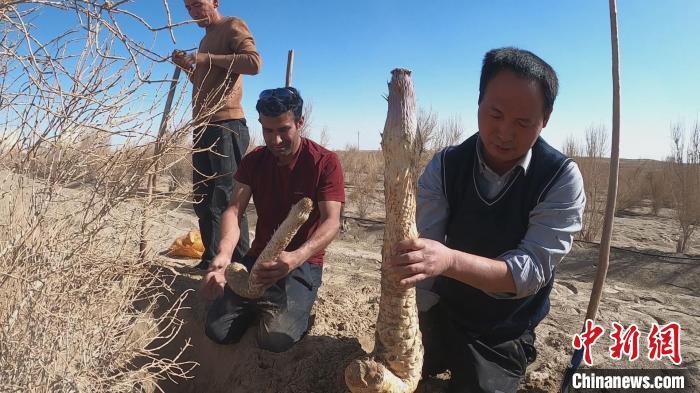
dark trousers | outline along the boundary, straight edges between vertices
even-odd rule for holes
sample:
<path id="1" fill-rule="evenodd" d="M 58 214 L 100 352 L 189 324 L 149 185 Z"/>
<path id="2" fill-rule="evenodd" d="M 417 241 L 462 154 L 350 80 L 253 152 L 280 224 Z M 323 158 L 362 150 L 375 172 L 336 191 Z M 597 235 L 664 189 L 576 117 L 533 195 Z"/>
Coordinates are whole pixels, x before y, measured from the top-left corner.
<path id="1" fill-rule="evenodd" d="M 448 369 L 452 372 L 448 393 L 473 392 L 494 393 L 492 392 L 515 393 L 521 380 L 525 375 L 526 367 L 535 360 L 536 356 L 534 331 L 526 331 L 520 337 L 500 339 L 496 338 L 482 339 L 476 338 L 461 330 L 448 316 L 447 310 L 439 303 L 427 311 L 419 314 L 420 325 L 425 349 L 423 376 L 435 375 Z"/>
<path id="2" fill-rule="evenodd" d="M 220 238 L 221 218 L 229 203 L 235 182 L 233 177 L 249 144 L 249 133 L 245 119 L 237 119 L 215 123 L 195 131 L 193 142 L 194 151 L 192 156 L 193 170 L 193 188 L 195 201 L 194 209 L 199 221 L 199 226 L 205 250 L 201 261 L 210 262 L 218 252 Z M 240 238 L 233 255 L 234 260 L 240 260 L 247 252 L 249 248 L 249 238 L 247 217 L 244 211 L 239 219 Z"/>
<path id="3" fill-rule="evenodd" d="M 215 342 L 222 344 L 238 342 L 250 325 L 257 319 L 257 340 L 260 348 L 274 352 L 283 352 L 289 349 L 305 335 L 309 326 L 310 313 L 317 296 L 317 292 L 322 280 L 322 267 L 306 262 L 268 289 L 260 299 L 253 300 L 240 297 L 227 286 L 225 286 L 224 294 L 213 302 L 208 312 L 205 329 L 206 335 Z M 256 258 L 245 257 L 242 262 L 250 270 Z"/>

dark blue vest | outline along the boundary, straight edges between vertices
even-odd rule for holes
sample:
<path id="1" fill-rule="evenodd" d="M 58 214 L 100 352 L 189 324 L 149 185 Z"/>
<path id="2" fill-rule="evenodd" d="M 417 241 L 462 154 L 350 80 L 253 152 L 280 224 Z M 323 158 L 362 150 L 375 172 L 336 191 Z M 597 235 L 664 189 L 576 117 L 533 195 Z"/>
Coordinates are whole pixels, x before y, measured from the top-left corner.
<path id="1" fill-rule="evenodd" d="M 477 187 L 478 159 L 476 153 L 478 133 L 461 144 L 447 149 L 442 157 L 444 191 L 449 204 L 450 212 L 446 230 L 446 245 L 451 248 L 488 258 L 495 258 L 507 251 L 517 248 L 527 231 L 530 213 L 543 198 L 570 159 L 539 138 L 533 147 L 531 160 L 526 176 L 521 167 L 515 167 L 517 172 L 492 201 L 479 194 Z M 442 306 L 446 308 L 451 320 L 457 323 L 466 333 L 486 339 L 508 339 L 518 337 L 527 329 L 533 329 L 549 312 L 549 296 L 553 283 L 553 278 L 535 294 L 521 299 L 496 299 L 473 287 L 441 275 L 435 282 L 434 289 L 441 297 Z"/>

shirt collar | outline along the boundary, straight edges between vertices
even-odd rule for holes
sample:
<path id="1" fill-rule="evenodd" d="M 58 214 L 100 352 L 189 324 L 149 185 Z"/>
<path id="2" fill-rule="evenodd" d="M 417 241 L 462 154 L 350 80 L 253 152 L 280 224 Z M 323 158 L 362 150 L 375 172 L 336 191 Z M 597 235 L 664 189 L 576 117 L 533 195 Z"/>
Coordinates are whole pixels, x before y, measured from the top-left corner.
<path id="1" fill-rule="evenodd" d="M 511 173 L 512 169 L 519 165 L 523 170 L 523 174 L 527 174 L 531 160 L 532 154 L 532 148 L 530 148 L 524 156 L 517 162 L 515 166 L 508 171 L 505 175 Z M 479 170 L 483 172 L 483 171 L 487 170 L 493 173 L 496 173 L 492 169 L 488 167 L 488 166 L 483 159 L 482 154 L 482 144 L 479 138 L 477 136 L 477 146 L 476 150 L 479 163 Z"/>

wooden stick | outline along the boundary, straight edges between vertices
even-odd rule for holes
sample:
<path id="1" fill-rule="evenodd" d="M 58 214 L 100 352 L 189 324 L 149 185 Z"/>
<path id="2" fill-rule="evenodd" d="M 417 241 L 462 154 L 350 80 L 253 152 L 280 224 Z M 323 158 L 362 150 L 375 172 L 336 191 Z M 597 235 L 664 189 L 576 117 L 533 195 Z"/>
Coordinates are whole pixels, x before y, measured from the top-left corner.
<path id="1" fill-rule="evenodd" d="M 619 158 L 620 120 L 620 94 L 619 59 L 617 21 L 616 0 L 609 0 L 611 31 L 612 57 L 613 101 L 611 160 L 606 207 L 601 244 L 599 252 L 599 263 L 596 277 L 587 311 L 586 318 L 595 320 L 602 293 L 603 286 L 606 278 L 609 262 L 610 249 L 617 192 L 618 188 Z"/>
<path id="2" fill-rule="evenodd" d="M 598 267 L 585 319 L 595 321 L 597 312 L 602 296 L 602 292 L 606 277 L 609 264 L 610 249 L 618 185 L 619 163 L 620 115 L 620 85 L 617 13 L 616 0 L 609 0 L 609 6 L 611 33 L 613 89 L 613 104 L 612 137 L 609 181 L 603 229 L 599 254 Z M 580 364 L 583 356 L 583 350 L 576 350 L 573 355 L 570 364 L 565 372 L 560 392 L 567 393 L 570 387 L 573 375 Z"/>
<path id="3" fill-rule="evenodd" d="M 154 190 L 157 179 L 157 173 L 159 169 L 161 151 L 163 146 L 163 138 L 167 129 L 167 122 L 169 119 L 174 97 L 181 72 L 180 67 L 176 66 L 171 83 L 161 121 L 158 134 L 155 142 L 153 159 L 154 161 L 152 170 L 148 177 L 147 186 L 147 198 L 142 218 L 140 231 L 139 254 L 139 258 L 142 263 L 145 259 L 148 251 L 147 232 L 147 218 L 150 206 L 152 202 Z"/>
<path id="4" fill-rule="evenodd" d="M 288 51 L 288 56 L 286 74 L 286 82 L 285 87 L 291 87 L 292 83 L 293 64 L 294 62 L 294 51 L 293 49 Z"/>

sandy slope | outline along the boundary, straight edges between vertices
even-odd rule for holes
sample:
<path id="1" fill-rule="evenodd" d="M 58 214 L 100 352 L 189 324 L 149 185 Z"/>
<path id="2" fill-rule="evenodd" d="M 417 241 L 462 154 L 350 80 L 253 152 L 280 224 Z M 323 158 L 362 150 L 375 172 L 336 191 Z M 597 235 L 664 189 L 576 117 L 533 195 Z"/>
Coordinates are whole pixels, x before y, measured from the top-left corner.
<path id="1" fill-rule="evenodd" d="M 191 308 L 180 312 L 185 324 L 179 338 L 170 349 L 182 346 L 188 339 L 191 346 L 185 358 L 201 363 L 192 374 L 193 379 L 161 384 L 166 392 L 346 392 L 342 378 L 343 369 L 350 360 L 372 347 L 379 292 L 379 270 L 382 227 L 378 224 L 355 224 L 329 248 L 322 286 L 315 308 L 315 322 L 307 337 L 287 353 L 274 354 L 255 348 L 254 332 L 250 330 L 239 344 L 227 346 L 214 345 L 203 335 L 203 321 L 207 304 L 196 295 L 190 296 L 187 305 Z M 700 261 L 679 260 L 614 250 L 599 320 L 608 330 L 612 321 L 638 325 L 645 336 L 652 323 L 680 322 L 682 326 L 682 343 L 683 367 L 689 367 L 697 386 L 700 349 L 696 339 L 700 334 L 700 311 L 697 284 L 700 278 Z M 551 298 L 553 309 L 537 330 L 538 359 L 528 370 L 528 375 L 522 386 L 523 391 L 547 392 L 556 391 L 563 370 L 570 357 L 572 337 L 581 327 L 591 289 L 597 261 L 597 246 L 577 244 L 559 268 Z M 636 214 L 617 219 L 614 245 L 656 253 L 672 251 L 675 227 L 671 219 Z M 594 363 L 602 367 L 624 368 L 669 367 L 669 361 L 651 363 L 646 360 L 613 362 L 606 354 L 611 342 L 607 332 L 594 347 Z M 176 292 L 197 288 L 200 276 L 187 267 L 193 262 L 164 259 L 163 263 L 174 268 Z M 188 212 L 175 212 L 170 218 L 171 225 L 163 235 L 172 235 L 196 226 L 194 218 Z M 424 381 L 420 392 L 441 392 L 445 385 L 443 379 Z M 698 253 L 698 236 L 691 242 L 696 246 L 690 251 Z M 640 344 L 643 349 L 647 342 L 643 339 Z"/>

